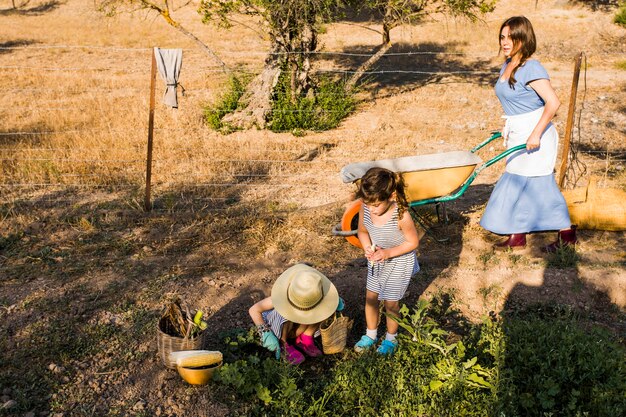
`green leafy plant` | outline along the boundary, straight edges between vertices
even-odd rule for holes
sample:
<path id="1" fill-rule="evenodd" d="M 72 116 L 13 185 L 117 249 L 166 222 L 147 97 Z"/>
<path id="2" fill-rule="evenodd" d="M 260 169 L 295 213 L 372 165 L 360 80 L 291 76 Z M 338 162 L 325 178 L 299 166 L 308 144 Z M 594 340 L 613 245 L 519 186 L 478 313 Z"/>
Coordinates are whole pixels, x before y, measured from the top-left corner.
<path id="1" fill-rule="evenodd" d="M 626 28 L 626 2 L 622 2 L 622 3 L 618 11 L 614 17 L 613 21 L 617 24 L 625 28 Z"/>
<path id="2" fill-rule="evenodd" d="M 225 93 L 221 95 L 218 101 L 214 106 L 205 108 L 204 112 L 205 120 L 210 127 L 216 130 L 230 130 L 227 125 L 224 124 L 222 120 L 224 116 L 236 110 L 239 104 L 239 101 L 244 91 L 246 81 L 234 75 L 229 77 L 228 87 Z"/>
<path id="3" fill-rule="evenodd" d="M 606 331 L 597 327 L 590 328 L 584 325 L 584 319 L 570 309 L 557 307 L 551 310 L 543 308 L 523 312 L 507 319 L 504 325 L 506 349 L 503 370 L 506 383 L 501 385 L 499 395 L 504 415 L 569 416 L 573 417 L 586 415 L 603 416 L 626 415 L 626 349 L 611 339 Z"/>
<path id="4" fill-rule="evenodd" d="M 562 246 L 564 247 L 557 248 L 556 252 L 550 255 L 546 260 L 547 266 L 562 269 L 575 267 L 578 263 L 580 259 L 579 255 L 576 252 L 575 248 L 570 246 Z"/>
<path id="5" fill-rule="evenodd" d="M 252 416 L 421 416 L 470 417 L 527 415 L 576 417 L 587 415 L 607 416 L 624 415 L 626 404 L 624 396 L 626 381 L 626 349 L 610 338 L 607 332 L 583 325 L 585 319 L 570 309 L 546 306 L 530 310 L 518 310 L 515 315 L 507 317 L 492 315 L 477 324 L 459 326 L 452 300 L 438 297 L 429 302 L 420 299 L 412 309 L 404 305 L 397 320 L 402 329 L 397 352 L 392 357 L 382 357 L 373 351 L 360 354 L 347 350 L 344 354 L 310 360 L 296 368 L 276 360 L 257 344 L 252 331 L 240 330 L 224 339 L 226 350 L 236 354 L 236 360 L 223 366 L 215 378 L 228 396 L 232 414 Z M 238 400 L 233 403 L 232 391 Z"/>
<path id="6" fill-rule="evenodd" d="M 486 269 L 489 263 L 497 264 L 499 263 L 499 259 L 496 254 L 493 250 L 487 250 L 482 253 L 478 256 L 478 260 L 483 264 L 483 269 Z"/>
<path id="7" fill-rule="evenodd" d="M 353 93 L 349 93 L 344 90 L 342 83 L 327 77 L 320 78 L 315 89 L 315 93 L 307 96 L 296 97 L 294 102 L 292 96 L 287 71 L 283 71 L 275 90 L 272 105 L 272 109 L 269 119 L 269 128 L 273 131 L 291 131 L 298 135 L 302 135 L 304 130 L 324 131 L 336 127 L 341 121 L 354 110 L 356 103 Z"/>

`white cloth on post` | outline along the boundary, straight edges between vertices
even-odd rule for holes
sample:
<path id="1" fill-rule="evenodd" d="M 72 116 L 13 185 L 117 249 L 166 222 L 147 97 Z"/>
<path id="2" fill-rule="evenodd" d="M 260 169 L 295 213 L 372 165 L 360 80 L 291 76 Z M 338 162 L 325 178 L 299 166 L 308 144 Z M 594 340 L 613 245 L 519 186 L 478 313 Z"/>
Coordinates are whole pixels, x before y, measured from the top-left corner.
<path id="1" fill-rule="evenodd" d="M 166 105 L 174 108 L 178 108 L 177 91 L 178 81 L 182 63 L 182 49 L 162 49 L 155 46 L 154 50 L 158 71 L 161 77 L 166 83 L 166 89 L 163 97 L 163 101 Z"/>

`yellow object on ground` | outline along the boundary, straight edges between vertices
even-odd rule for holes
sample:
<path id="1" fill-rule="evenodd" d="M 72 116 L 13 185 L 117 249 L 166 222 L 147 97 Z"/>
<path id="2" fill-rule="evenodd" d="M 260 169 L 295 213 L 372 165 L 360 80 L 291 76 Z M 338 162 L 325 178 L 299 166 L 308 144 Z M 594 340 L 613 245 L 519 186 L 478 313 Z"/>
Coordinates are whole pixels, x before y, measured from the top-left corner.
<path id="1" fill-rule="evenodd" d="M 203 385 L 207 383 L 211 380 L 216 369 L 218 369 L 222 366 L 222 362 L 218 362 L 208 366 L 197 368 L 186 367 L 180 366 L 177 367 L 179 374 L 187 383 L 194 385 Z"/>
<path id="2" fill-rule="evenodd" d="M 606 189 L 597 188 L 597 178 L 591 177 L 587 186 L 570 190 L 563 191 L 568 208 L 572 224 L 577 225 L 579 229 L 618 231 L 626 230 L 626 192 L 620 189 L 604 188 Z"/>
<path id="3" fill-rule="evenodd" d="M 198 350 L 190 350 L 186 351 L 182 351 L 172 352 L 170 355 L 171 360 L 175 362 L 180 367 L 193 368 L 202 367 L 222 362 L 223 358 L 222 353 L 218 351 Z"/>

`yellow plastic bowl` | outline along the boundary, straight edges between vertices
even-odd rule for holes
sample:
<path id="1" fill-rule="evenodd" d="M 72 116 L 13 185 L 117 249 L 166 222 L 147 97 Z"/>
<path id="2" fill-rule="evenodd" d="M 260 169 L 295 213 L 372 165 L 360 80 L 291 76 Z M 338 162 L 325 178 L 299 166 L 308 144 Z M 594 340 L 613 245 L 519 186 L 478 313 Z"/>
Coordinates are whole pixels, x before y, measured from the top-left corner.
<path id="1" fill-rule="evenodd" d="M 189 368 L 185 367 L 177 366 L 178 374 L 188 383 L 194 385 L 205 385 L 212 379 L 214 371 L 222 366 L 222 362 L 221 362 L 207 366 L 198 368 Z"/>

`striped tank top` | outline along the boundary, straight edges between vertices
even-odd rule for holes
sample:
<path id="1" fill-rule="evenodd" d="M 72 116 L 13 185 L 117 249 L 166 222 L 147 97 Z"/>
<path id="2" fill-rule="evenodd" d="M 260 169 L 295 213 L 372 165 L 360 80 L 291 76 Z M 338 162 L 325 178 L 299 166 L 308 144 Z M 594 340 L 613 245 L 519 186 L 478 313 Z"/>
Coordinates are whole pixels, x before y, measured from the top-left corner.
<path id="1" fill-rule="evenodd" d="M 412 251 L 402 255 L 388 259 L 382 262 L 368 262 L 367 289 L 378 294 L 378 300 L 398 301 L 404 296 L 412 275 L 419 271 L 419 266 L 415 252 Z M 380 248 L 386 249 L 398 246 L 406 241 L 403 234 L 398 225 L 398 208 L 395 204 L 391 218 L 382 226 L 377 226 L 373 224 L 368 206 L 364 205 L 363 223 L 373 244 Z"/>

